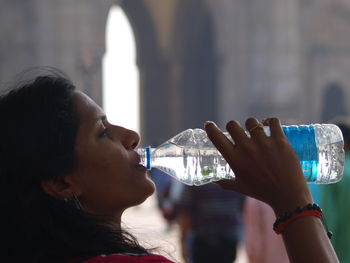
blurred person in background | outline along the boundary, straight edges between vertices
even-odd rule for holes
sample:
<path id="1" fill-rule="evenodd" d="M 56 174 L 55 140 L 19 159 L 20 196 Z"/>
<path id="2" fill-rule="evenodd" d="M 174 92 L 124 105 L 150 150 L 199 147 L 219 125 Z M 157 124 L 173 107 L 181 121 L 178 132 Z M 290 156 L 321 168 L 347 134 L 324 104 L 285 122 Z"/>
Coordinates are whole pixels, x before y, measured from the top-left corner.
<path id="1" fill-rule="evenodd" d="M 150 177 L 156 186 L 156 193 L 158 209 L 160 210 L 162 217 L 167 223 L 167 230 L 170 230 L 173 224 L 176 220 L 177 214 L 177 203 L 182 191 L 183 184 L 177 181 L 169 175 L 162 171 L 156 168 L 152 168 L 149 173 Z"/>
<path id="2" fill-rule="evenodd" d="M 262 202 L 253 198 L 248 197 L 245 202 L 243 216 L 244 226 L 245 228 L 244 243 L 248 260 L 249 263 L 289 263 L 288 256 L 281 236 L 275 234 L 271 229 L 272 226 L 276 218 L 273 210 L 269 206 Z"/>
<path id="3" fill-rule="evenodd" d="M 218 184 L 209 184 L 201 186 L 185 186 L 178 202 L 178 220 L 180 228 L 180 235 L 183 258 L 189 263 L 231 263 L 236 259 L 237 249 L 242 237 L 243 228 L 242 219 L 242 211 L 245 198 L 243 195 L 231 191 L 223 190 Z"/>
<path id="4" fill-rule="evenodd" d="M 339 258 L 340 262 L 350 262 L 350 251 L 349 247 L 350 241 L 350 227 L 349 223 L 350 211 L 350 117 L 338 117 L 329 122 L 339 126 L 343 134 L 344 141 L 345 159 L 344 174 L 341 182 L 339 183 L 328 185 L 324 185 L 320 194 L 321 196 L 321 202 L 327 223 L 329 229 L 333 232 L 333 236 L 331 240 L 335 250 Z"/>

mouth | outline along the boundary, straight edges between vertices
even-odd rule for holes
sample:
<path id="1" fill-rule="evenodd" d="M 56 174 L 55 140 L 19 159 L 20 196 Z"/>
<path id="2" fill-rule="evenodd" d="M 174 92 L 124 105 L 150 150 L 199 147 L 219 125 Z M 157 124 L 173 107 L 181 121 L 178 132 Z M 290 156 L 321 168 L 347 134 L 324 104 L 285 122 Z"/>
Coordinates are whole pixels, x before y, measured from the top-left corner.
<path id="1" fill-rule="evenodd" d="M 135 152 L 136 154 L 134 158 L 135 158 L 133 163 L 135 164 L 134 167 L 139 170 L 143 172 L 144 174 L 147 170 L 146 168 L 143 164 L 142 166 L 141 159 L 140 155 Z"/>
<path id="2" fill-rule="evenodd" d="M 138 154 L 137 156 L 137 162 L 138 164 L 141 163 L 141 158 Z"/>
<path id="3" fill-rule="evenodd" d="M 133 156 L 133 160 L 135 161 L 136 165 L 141 164 L 141 156 L 135 151 L 134 150 L 135 156 Z"/>

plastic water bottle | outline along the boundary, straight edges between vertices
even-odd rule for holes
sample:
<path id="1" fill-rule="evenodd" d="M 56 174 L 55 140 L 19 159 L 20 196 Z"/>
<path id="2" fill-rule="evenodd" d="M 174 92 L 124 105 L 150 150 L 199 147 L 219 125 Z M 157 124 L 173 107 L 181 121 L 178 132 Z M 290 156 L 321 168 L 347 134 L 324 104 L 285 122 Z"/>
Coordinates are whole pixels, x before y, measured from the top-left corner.
<path id="1" fill-rule="evenodd" d="M 192 185 L 202 185 L 213 181 L 217 181 L 223 179 L 234 179 L 235 176 L 228 164 L 209 139 L 205 131 L 201 129 L 189 129 L 182 132 L 154 149 L 150 147 L 137 149 L 141 157 L 141 162 L 147 169 L 156 168 L 166 173 L 185 184 Z M 305 179 L 310 183 L 325 184 L 335 183 L 341 180 L 343 173 L 345 156 L 343 138 L 341 131 L 338 126 L 331 124 L 311 124 L 313 125 L 287 126 L 281 126 L 298 157 L 300 162 Z M 264 129 L 266 134 L 270 137 L 270 132 L 269 127 L 265 126 Z M 231 141 L 232 140 L 229 134 L 225 133 Z"/>

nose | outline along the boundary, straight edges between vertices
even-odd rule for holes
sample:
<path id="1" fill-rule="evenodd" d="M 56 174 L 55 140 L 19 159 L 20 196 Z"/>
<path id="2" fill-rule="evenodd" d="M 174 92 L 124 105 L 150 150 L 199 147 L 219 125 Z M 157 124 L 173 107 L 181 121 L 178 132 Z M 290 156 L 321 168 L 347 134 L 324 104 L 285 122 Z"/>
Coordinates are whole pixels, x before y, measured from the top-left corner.
<path id="1" fill-rule="evenodd" d="M 123 140 L 122 142 L 125 148 L 129 150 L 135 149 L 138 145 L 140 141 L 140 137 L 138 133 L 132 130 L 131 130 L 124 128 L 124 133 Z"/>

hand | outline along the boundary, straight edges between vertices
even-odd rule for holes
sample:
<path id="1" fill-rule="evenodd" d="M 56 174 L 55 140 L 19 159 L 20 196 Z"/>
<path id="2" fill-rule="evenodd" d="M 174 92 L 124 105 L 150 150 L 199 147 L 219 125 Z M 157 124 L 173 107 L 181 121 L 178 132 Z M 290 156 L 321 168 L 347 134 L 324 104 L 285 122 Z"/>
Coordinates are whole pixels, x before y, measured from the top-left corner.
<path id="1" fill-rule="evenodd" d="M 270 125 L 271 136 L 267 136 L 256 119 L 251 118 L 246 121 L 246 127 L 252 137 L 250 139 L 237 121 L 230 121 L 226 127 L 232 138 L 235 143 L 232 143 L 212 122 L 206 123 L 205 128 L 209 138 L 218 149 L 229 164 L 236 176 L 235 180 L 225 180 L 216 182 L 226 189 L 230 189 L 252 197 L 262 201 L 270 205 L 274 210 L 277 215 L 294 210 L 297 206 L 301 206 L 313 202 L 302 172 L 298 158 L 286 138 L 277 118 L 267 119 L 264 124 Z"/>

